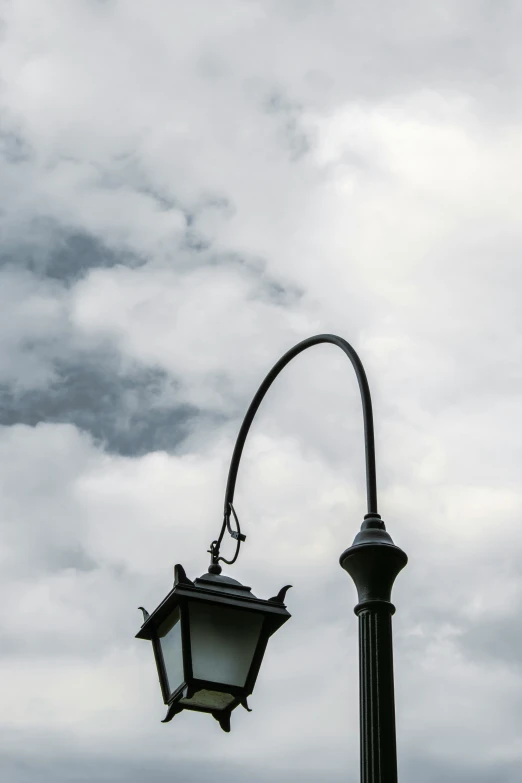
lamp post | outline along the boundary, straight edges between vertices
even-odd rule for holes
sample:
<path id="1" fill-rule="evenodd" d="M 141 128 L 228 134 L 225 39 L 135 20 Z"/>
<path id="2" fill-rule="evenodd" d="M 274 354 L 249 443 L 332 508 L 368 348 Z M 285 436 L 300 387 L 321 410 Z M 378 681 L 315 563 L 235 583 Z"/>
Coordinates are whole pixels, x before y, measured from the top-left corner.
<path id="1" fill-rule="evenodd" d="M 397 769 L 391 616 L 395 610 L 390 598 L 395 578 L 407 562 L 407 555 L 393 543 L 378 512 L 372 403 L 366 375 L 358 355 L 349 343 L 336 335 L 322 334 L 303 340 L 282 356 L 265 378 L 251 402 L 240 429 L 232 456 L 225 495 L 223 523 L 218 537 L 210 546 L 211 562 L 206 575 L 192 582 L 180 566 L 176 566 L 174 588 L 151 616 L 143 608 L 144 622 L 136 637 L 152 641 L 164 701 L 169 706 L 164 723 L 184 709 L 212 713 L 226 732 L 230 729 L 230 712 L 241 703 L 248 710 L 247 696 L 252 692 L 269 636 L 290 617 L 284 604 L 287 586 L 268 601 L 255 598 L 248 587 L 221 575 L 220 561 L 232 565 L 237 559 L 241 544 L 245 540 L 233 504 L 237 474 L 247 435 L 258 408 L 276 377 L 293 358 L 314 345 L 328 343 L 338 346 L 349 358 L 356 373 L 362 400 L 366 462 L 367 512 L 353 544 L 342 553 L 339 564 L 354 580 L 359 600 L 354 610 L 359 619 L 360 743 L 361 783 L 397 783 Z M 221 544 L 226 531 L 236 540 L 236 550 L 230 561 L 220 555 Z"/>

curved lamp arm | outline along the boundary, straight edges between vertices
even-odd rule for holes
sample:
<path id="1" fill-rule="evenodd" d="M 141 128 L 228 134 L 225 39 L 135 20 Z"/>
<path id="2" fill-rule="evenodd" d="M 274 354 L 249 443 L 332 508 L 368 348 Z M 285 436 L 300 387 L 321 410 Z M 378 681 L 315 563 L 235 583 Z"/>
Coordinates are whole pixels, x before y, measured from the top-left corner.
<path id="1" fill-rule="evenodd" d="M 305 350 L 317 344 L 328 343 L 338 346 L 350 359 L 356 374 L 361 395 L 364 423 L 368 515 L 377 516 L 377 499 L 374 434 L 372 404 L 368 382 L 361 360 L 351 345 L 341 337 L 329 334 L 323 334 L 308 338 L 299 343 L 282 356 L 266 376 L 250 404 L 240 429 L 232 456 L 225 495 L 223 524 L 218 539 L 212 542 L 210 551 L 214 568 L 221 570 L 218 564 L 219 560 L 231 564 L 237 559 L 241 542 L 246 539 L 239 528 L 239 522 L 234 510 L 233 501 L 239 465 L 248 432 L 257 411 L 268 390 L 278 375 L 291 360 Z M 226 529 L 237 541 L 236 553 L 231 561 L 219 556 L 219 550 Z M 232 530 L 230 523 L 232 513 L 237 530 Z"/>

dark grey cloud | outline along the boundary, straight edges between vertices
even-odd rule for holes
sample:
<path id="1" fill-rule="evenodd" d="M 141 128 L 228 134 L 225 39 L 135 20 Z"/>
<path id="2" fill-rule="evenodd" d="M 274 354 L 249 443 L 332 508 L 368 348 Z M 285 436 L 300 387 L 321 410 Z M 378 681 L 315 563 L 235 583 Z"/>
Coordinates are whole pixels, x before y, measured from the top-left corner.
<path id="1" fill-rule="evenodd" d="M 26 358 L 36 354 L 45 358 L 49 379 L 36 387 L 19 385 L 14 358 L 9 378 L 0 384 L 0 425 L 26 424 L 32 426 L 42 422 L 70 423 L 87 432 L 105 449 L 124 455 L 139 455 L 158 450 L 174 451 L 192 430 L 218 427 L 228 416 L 177 399 L 179 382 L 166 369 L 123 360 L 108 340 L 102 337 L 95 345 L 84 341 L 81 333 L 65 321 L 58 341 L 54 332 L 49 338 L 41 337 L 37 320 L 33 325 L 34 337 L 14 345 Z M 92 270 L 117 266 L 135 268 L 138 259 L 111 250 L 91 236 L 67 233 L 55 226 L 45 226 L 53 244 L 46 249 L 44 244 L 4 248 L 0 255 L 6 277 L 18 278 L 20 267 L 30 271 L 33 288 L 40 281 L 50 280 L 66 290 Z M 251 281 L 257 299 L 272 303 L 282 308 L 299 300 L 301 293 L 297 286 L 285 286 L 267 272 L 263 259 L 247 258 L 238 254 L 210 254 L 191 266 L 237 269 Z M 243 414 L 244 400 L 237 401 L 237 415 Z M 183 269 L 185 262 L 181 255 L 179 267 Z"/>
<path id="2" fill-rule="evenodd" d="M 176 379 L 164 369 L 125 362 L 104 338 L 95 346 L 83 343 L 81 334 L 64 321 L 59 341 L 54 333 L 48 340 L 41 338 L 38 321 L 34 325 L 34 338 L 19 343 L 17 348 L 26 354 L 36 353 L 45 358 L 50 379 L 36 388 L 20 386 L 16 373 L 16 359 L 9 379 L 0 384 L 0 425 L 21 424 L 33 426 L 41 422 L 70 423 L 87 432 L 106 449 L 124 455 L 140 455 L 156 450 L 171 451 L 178 447 L 197 422 L 197 428 L 217 426 L 224 421 L 222 413 L 206 412 L 189 403 L 176 401 Z M 34 289 L 40 281 L 51 281 L 64 294 L 91 271 L 116 267 L 137 268 L 145 261 L 128 252 L 113 249 L 93 235 L 69 230 L 55 221 L 36 219 L 27 225 L 27 237 L 15 236 L 0 248 L 0 263 L 6 279 L 19 277 L 21 270 L 27 270 Z M 237 269 L 254 283 L 257 297 L 284 307 L 299 299 L 301 292 L 295 285 L 285 286 L 267 272 L 263 258 L 252 258 L 236 253 L 215 253 L 210 250 L 211 244 L 197 227 L 198 216 L 210 209 L 225 213 L 231 208 L 227 201 L 216 196 L 206 196 L 188 217 L 186 235 L 173 264 L 180 272 L 200 266 Z"/>
<path id="3" fill-rule="evenodd" d="M 121 368 L 117 357 L 90 352 L 56 364 L 54 380 L 44 388 L 18 391 L 7 384 L 0 386 L 0 425 L 10 425 L 19 423 L 33 426 L 41 422 L 70 423 L 87 432 L 106 449 L 124 455 L 138 455 L 157 450 L 173 451 L 190 431 L 192 420 L 200 415 L 198 409 L 185 403 L 177 405 L 175 401 L 175 391 L 170 393 L 171 402 L 161 402 L 162 394 L 173 385 L 164 371 L 138 368 L 129 371 Z"/>
<path id="4" fill-rule="evenodd" d="M 100 268 L 108 268 L 120 264 L 133 267 L 143 262 L 129 253 L 116 252 L 107 246 L 99 239 L 84 232 L 71 231 L 54 221 L 43 219 L 33 219 L 23 229 L 24 236 L 9 237 L 2 244 L 0 251 L 0 267 L 18 269 L 26 269 L 37 277 L 48 278 L 58 281 L 68 286 L 73 284 L 91 269 Z"/>
<path id="5" fill-rule="evenodd" d="M 144 261 L 127 254 L 118 253 L 105 246 L 95 237 L 80 232 L 67 234 L 55 226 L 54 234 L 56 243 L 53 249 L 49 252 L 44 269 L 38 269 L 35 259 L 29 255 L 28 264 L 31 271 L 39 272 L 68 284 L 73 283 L 93 268 L 109 268 L 118 264 L 135 267 Z"/>

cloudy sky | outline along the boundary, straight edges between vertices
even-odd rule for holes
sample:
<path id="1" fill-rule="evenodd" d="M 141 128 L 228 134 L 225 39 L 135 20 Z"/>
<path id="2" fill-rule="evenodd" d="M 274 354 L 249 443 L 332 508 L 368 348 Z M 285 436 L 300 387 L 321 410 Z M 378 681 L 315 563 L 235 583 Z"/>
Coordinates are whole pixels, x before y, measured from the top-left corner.
<path id="1" fill-rule="evenodd" d="M 522 362 L 522 222 L 521 3 L 516 0 L 442 0 L 438 3 L 376 0 L 0 0 L 0 395 L 0 777 L 8 783 L 201 783 L 358 782 L 358 692 L 356 594 L 337 557 L 352 541 L 365 512 L 361 408 L 355 376 L 343 353 L 331 346 L 316 346 L 293 362 L 268 396 L 248 440 L 235 500 L 247 539 L 238 563 L 227 571 L 265 598 L 291 582 L 287 602 L 293 617 L 271 640 L 251 703 L 254 712 L 234 711 L 229 736 L 208 716 L 186 713 L 167 725 L 149 644 L 133 639 L 141 623 L 140 604 L 152 610 L 172 586 L 173 564 L 181 562 L 192 579 L 207 570 L 207 547 L 218 531 L 228 462 L 241 418 L 263 375 L 284 351 L 307 335 L 335 332 L 354 344 L 366 368 L 374 400 L 381 512 L 396 543 L 411 560 L 396 582 L 394 627 L 400 783 L 516 783 L 522 770 L 522 489 Z"/>

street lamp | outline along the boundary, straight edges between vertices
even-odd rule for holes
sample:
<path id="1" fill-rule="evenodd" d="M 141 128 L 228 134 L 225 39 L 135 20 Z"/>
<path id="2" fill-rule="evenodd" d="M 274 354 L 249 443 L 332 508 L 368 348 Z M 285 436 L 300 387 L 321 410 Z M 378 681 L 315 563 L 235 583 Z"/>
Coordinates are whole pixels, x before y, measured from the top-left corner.
<path id="1" fill-rule="evenodd" d="M 266 601 L 253 597 L 249 588 L 221 574 L 220 562 L 234 564 L 244 539 L 233 504 L 238 468 L 247 435 L 258 408 L 274 380 L 289 362 L 307 348 L 323 343 L 334 344 L 343 350 L 353 365 L 360 388 L 363 412 L 366 463 L 367 513 L 353 543 L 340 557 L 340 564 L 352 577 L 358 593 L 358 602 L 354 610 L 359 619 L 361 783 L 397 783 L 397 772 L 391 617 L 395 611 L 390 596 L 395 577 L 407 563 L 407 555 L 393 543 L 377 510 L 377 500 L 373 419 L 370 391 L 362 363 L 351 345 L 338 336 L 325 334 L 306 339 L 284 354 L 267 375 L 250 404 L 240 429 L 232 456 L 225 495 L 224 516 L 219 536 L 210 546 L 211 562 L 207 574 L 192 583 L 180 566 L 176 566 L 174 588 L 150 616 L 143 608 L 144 622 L 136 637 L 152 641 L 163 698 L 168 707 L 164 723 L 184 709 L 212 713 L 226 732 L 230 727 L 230 712 L 240 704 L 249 709 L 246 699 L 252 692 L 269 636 L 290 617 L 284 603 L 287 586 L 276 596 Z M 235 554 L 230 561 L 219 555 L 221 544 L 227 530 L 236 542 Z"/>

